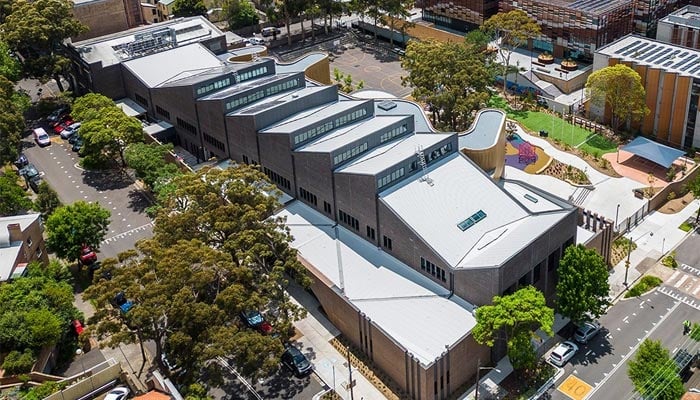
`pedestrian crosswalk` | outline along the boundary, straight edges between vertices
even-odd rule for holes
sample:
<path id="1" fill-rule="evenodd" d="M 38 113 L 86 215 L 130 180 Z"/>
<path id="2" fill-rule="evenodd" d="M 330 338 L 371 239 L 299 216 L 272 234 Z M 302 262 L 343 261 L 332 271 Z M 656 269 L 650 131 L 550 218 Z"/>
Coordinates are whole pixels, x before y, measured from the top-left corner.
<path id="1" fill-rule="evenodd" d="M 661 293 L 673 298 L 694 308 L 700 310 L 700 269 L 685 264 L 681 264 L 673 273 L 664 283 L 665 284 L 656 290 Z"/>

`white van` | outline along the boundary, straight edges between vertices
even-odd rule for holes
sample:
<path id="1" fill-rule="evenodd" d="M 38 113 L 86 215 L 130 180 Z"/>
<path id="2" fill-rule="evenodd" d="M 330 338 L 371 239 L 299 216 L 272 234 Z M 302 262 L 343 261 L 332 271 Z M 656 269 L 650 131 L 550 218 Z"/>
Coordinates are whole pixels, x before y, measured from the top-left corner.
<path id="1" fill-rule="evenodd" d="M 33 132 L 34 138 L 38 145 L 43 147 L 51 144 L 51 141 L 49 136 L 46 131 L 42 128 L 37 128 L 33 130 Z"/>
<path id="2" fill-rule="evenodd" d="M 275 35 L 281 33 L 280 29 L 275 27 L 265 27 L 267 28 L 263 28 L 261 32 L 262 36 L 266 37 Z"/>

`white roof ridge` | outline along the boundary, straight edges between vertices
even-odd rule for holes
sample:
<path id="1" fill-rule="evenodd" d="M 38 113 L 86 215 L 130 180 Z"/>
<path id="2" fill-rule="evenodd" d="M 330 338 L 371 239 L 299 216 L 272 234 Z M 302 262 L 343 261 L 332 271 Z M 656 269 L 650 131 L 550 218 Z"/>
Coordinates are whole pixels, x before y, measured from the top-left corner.
<path id="1" fill-rule="evenodd" d="M 409 296 L 405 296 L 383 297 L 361 298 L 350 298 L 348 299 L 354 302 L 373 301 L 387 301 L 401 299 L 407 299 L 430 298 L 435 298 L 439 297 L 440 298 L 449 299 L 451 295 L 445 294 L 447 295 L 441 295 L 436 293 L 434 294 L 417 295 Z"/>

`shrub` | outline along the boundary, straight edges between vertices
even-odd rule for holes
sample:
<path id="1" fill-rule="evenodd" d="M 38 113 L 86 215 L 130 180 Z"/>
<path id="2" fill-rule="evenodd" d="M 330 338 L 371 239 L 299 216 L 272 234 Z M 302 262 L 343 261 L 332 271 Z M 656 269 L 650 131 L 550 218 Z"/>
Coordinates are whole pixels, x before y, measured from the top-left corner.
<path id="1" fill-rule="evenodd" d="M 674 191 L 670 191 L 667 197 L 668 202 L 669 201 L 674 200 L 676 197 L 676 193 Z"/>
<path id="2" fill-rule="evenodd" d="M 625 294 L 625 298 L 637 297 L 645 293 L 651 289 L 660 285 L 663 281 L 659 278 L 654 276 L 647 275 L 645 276 Z"/>
<path id="3" fill-rule="evenodd" d="M 675 258 L 677 252 L 673 251 L 672 252 L 662 259 L 662 264 L 670 268 L 677 268 L 678 264 L 678 263 Z"/>
<path id="4" fill-rule="evenodd" d="M 35 363 L 35 359 L 33 353 L 28 349 L 21 353 L 18 351 L 14 350 L 9 353 L 6 357 L 2 365 L 2 367 L 8 375 L 15 375 L 23 373 L 30 372 L 32 367 Z"/>
<path id="5" fill-rule="evenodd" d="M 679 229 L 685 232 L 689 232 L 693 228 L 692 224 L 691 224 L 686 221 L 684 221 L 679 227 Z"/>
<path id="6" fill-rule="evenodd" d="M 673 166 L 671 167 L 670 167 L 666 174 L 667 181 L 670 182 L 674 180 L 676 176 L 677 172 L 675 167 Z"/>

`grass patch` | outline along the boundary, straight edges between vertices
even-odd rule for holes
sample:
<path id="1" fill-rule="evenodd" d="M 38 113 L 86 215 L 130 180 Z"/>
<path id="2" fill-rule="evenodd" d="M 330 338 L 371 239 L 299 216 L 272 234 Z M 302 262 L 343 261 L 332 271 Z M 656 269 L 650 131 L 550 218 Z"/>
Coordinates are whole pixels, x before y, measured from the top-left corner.
<path id="1" fill-rule="evenodd" d="M 691 224 L 686 221 L 684 221 L 678 228 L 683 231 L 686 232 L 688 232 L 693 229 L 693 228 L 692 224 Z"/>
<path id="2" fill-rule="evenodd" d="M 655 287 L 659 286 L 663 281 L 659 278 L 654 276 L 647 275 L 645 276 L 625 294 L 625 298 L 637 297 L 645 293 Z"/>
<path id="3" fill-rule="evenodd" d="M 676 253 L 677 252 L 673 251 L 671 253 L 662 259 L 662 265 L 663 265 L 670 268 L 677 268 L 678 264 L 675 258 L 676 257 Z"/>

